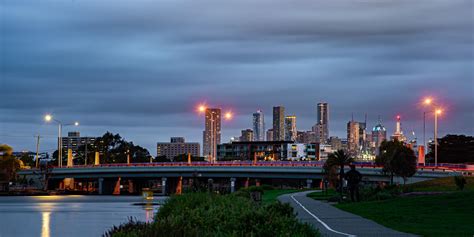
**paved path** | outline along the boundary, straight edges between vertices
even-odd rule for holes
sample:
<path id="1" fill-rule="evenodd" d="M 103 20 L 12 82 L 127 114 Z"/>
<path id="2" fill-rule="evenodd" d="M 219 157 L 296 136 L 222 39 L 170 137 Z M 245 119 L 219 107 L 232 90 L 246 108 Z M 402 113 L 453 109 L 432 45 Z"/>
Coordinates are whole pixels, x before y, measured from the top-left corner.
<path id="1" fill-rule="evenodd" d="M 327 203 L 319 201 L 306 197 L 307 194 L 315 191 L 305 191 L 307 192 L 302 192 L 283 195 L 277 198 L 281 201 L 288 203 L 294 208 L 297 213 L 299 219 L 310 224 L 319 229 L 322 236 L 335 236 L 339 237 L 344 236 L 358 236 L 363 237 L 367 236 L 374 237 L 378 236 L 389 237 L 406 237 L 417 236 L 396 231 L 383 226 L 375 222 L 347 212 L 341 210 Z"/>

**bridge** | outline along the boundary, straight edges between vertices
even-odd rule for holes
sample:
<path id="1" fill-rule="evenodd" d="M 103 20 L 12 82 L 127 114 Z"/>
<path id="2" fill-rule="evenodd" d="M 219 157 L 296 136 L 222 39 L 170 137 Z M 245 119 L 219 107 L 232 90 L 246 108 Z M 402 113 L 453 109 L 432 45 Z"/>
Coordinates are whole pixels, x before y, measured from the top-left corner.
<path id="1" fill-rule="evenodd" d="M 53 168 L 49 174 L 49 180 L 48 189 L 70 189 L 92 191 L 102 194 L 120 192 L 120 188 L 132 193 L 144 188 L 159 189 L 161 193 L 180 192 L 182 188 L 192 186 L 192 180 L 200 180 L 204 183 L 211 182 L 217 186 L 233 191 L 237 188 L 252 185 L 268 184 L 272 185 L 308 187 L 319 185 L 320 180 L 324 177 L 323 170 L 323 162 L 250 162 L 191 162 L 141 163 L 121 164 L 107 164 L 58 168 Z M 462 173 L 474 171 L 474 167 L 463 165 L 444 164 L 436 166 L 429 165 L 419 166 L 416 174 L 406 180 L 407 184 L 435 178 L 451 176 Z M 382 174 L 382 168 L 370 163 L 354 163 L 363 176 L 363 182 L 389 182 L 389 176 Z M 20 170 L 19 175 L 31 178 L 41 179 L 45 174 L 37 169 Z M 395 182 L 404 182 L 401 178 L 396 178 Z"/>

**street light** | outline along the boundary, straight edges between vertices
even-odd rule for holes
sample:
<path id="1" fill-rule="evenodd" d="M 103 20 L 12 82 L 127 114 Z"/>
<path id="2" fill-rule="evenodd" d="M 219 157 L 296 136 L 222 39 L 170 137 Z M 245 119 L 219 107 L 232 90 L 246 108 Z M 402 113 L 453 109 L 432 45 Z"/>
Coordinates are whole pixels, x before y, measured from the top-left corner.
<path id="1" fill-rule="evenodd" d="M 442 109 L 440 109 L 438 105 L 434 104 L 432 98 L 429 97 L 424 99 L 424 105 L 428 106 L 432 105 L 434 109 L 429 112 L 424 111 L 423 121 L 424 125 L 423 126 L 423 138 L 424 146 L 426 146 L 425 141 L 425 128 L 426 130 L 425 122 L 426 114 L 429 113 L 434 113 L 434 143 L 435 147 L 434 151 L 435 155 L 435 166 L 437 166 L 438 162 L 438 156 L 437 152 L 438 140 L 437 138 L 438 134 L 438 115 L 442 115 Z"/>
<path id="2" fill-rule="evenodd" d="M 71 126 L 69 125 L 79 126 L 79 122 L 77 122 L 77 121 L 71 124 L 64 124 L 60 121 L 56 119 L 50 114 L 46 114 L 43 119 L 47 122 L 55 121 L 58 125 L 58 167 L 62 167 L 62 127 L 65 126 Z"/>

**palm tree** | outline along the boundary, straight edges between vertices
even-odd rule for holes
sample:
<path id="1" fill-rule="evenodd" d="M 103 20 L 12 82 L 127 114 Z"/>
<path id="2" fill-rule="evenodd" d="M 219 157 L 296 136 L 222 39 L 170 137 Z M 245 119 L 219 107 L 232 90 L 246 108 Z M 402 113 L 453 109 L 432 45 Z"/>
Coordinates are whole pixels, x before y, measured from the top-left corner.
<path id="1" fill-rule="evenodd" d="M 327 160 L 326 163 L 327 167 L 332 167 L 337 166 L 340 168 L 339 177 L 339 187 L 341 195 L 342 197 L 343 179 L 342 181 L 344 174 L 344 168 L 346 165 L 350 165 L 354 160 L 350 155 L 344 152 L 344 150 L 337 150 L 337 151 L 329 155 Z"/>

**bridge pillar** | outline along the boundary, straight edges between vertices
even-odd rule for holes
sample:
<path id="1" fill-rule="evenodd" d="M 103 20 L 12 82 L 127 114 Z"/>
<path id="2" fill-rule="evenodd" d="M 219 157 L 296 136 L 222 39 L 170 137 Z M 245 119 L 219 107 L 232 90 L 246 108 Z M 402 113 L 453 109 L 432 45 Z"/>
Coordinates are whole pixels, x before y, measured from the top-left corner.
<path id="1" fill-rule="evenodd" d="M 313 180 L 309 179 L 307 179 L 306 182 L 306 187 L 307 189 L 311 189 L 312 187 Z"/>
<path id="2" fill-rule="evenodd" d="M 164 177 L 162 179 L 162 195 L 165 196 L 166 194 L 167 179 L 168 178 Z"/>
<path id="3" fill-rule="evenodd" d="M 230 192 L 233 193 L 235 192 L 235 186 L 236 178 L 231 178 L 230 181 Z"/>
<path id="4" fill-rule="evenodd" d="M 182 182 L 183 178 L 181 175 L 178 179 L 178 181 L 176 189 L 176 193 L 177 195 L 181 195 L 182 193 Z"/>
<path id="5" fill-rule="evenodd" d="M 72 149 L 68 149 L 67 163 L 67 167 L 73 167 L 73 162 Z"/>
<path id="6" fill-rule="evenodd" d="M 213 192 L 214 189 L 213 180 L 211 177 L 209 180 L 208 178 L 208 190 L 209 192 Z"/>
<path id="7" fill-rule="evenodd" d="M 256 181 L 256 187 L 260 187 L 261 183 L 260 184 L 260 179 L 256 179 L 255 183 Z"/>
<path id="8" fill-rule="evenodd" d="M 95 160 L 94 165 L 100 165 L 100 156 L 99 152 L 95 152 Z"/>
<path id="9" fill-rule="evenodd" d="M 134 193 L 134 186 L 133 181 L 129 179 L 128 182 L 128 191 L 130 194 Z"/>
<path id="10" fill-rule="evenodd" d="M 113 195 L 120 195 L 120 194 L 121 189 L 120 191 L 121 186 L 120 188 L 121 184 L 120 185 L 121 181 L 121 177 L 119 177 L 115 185 L 114 192 L 113 190 Z"/>
<path id="11" fill-rule="evenodd" d="M 101 195 L 103 194 L 103 184 L 104 178 L 99 178 L 98 181 L 98 194 Z"/>

